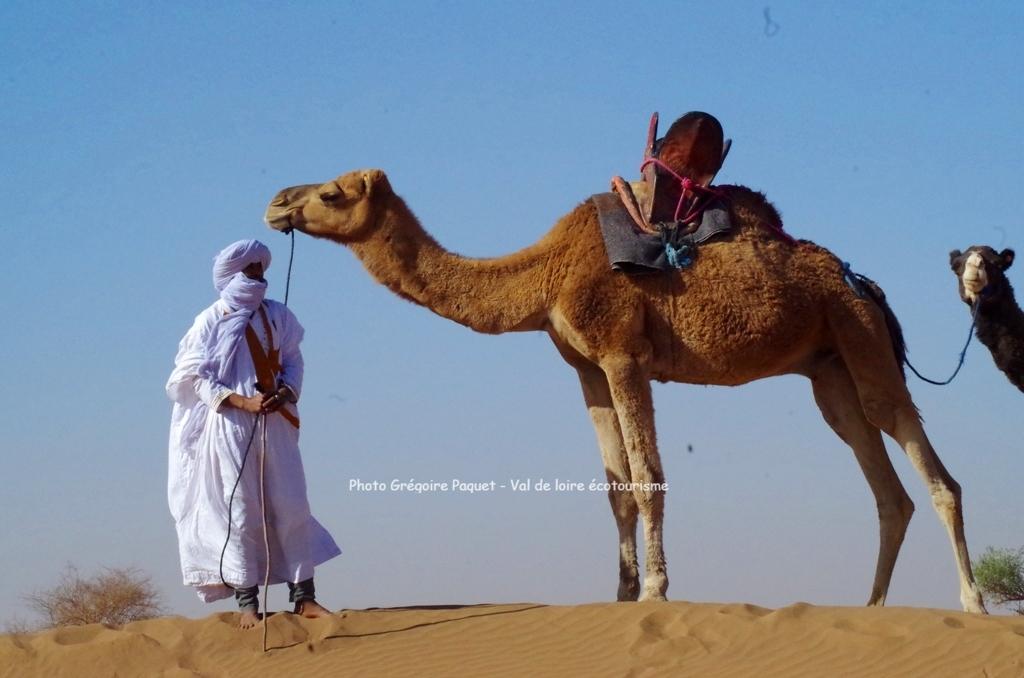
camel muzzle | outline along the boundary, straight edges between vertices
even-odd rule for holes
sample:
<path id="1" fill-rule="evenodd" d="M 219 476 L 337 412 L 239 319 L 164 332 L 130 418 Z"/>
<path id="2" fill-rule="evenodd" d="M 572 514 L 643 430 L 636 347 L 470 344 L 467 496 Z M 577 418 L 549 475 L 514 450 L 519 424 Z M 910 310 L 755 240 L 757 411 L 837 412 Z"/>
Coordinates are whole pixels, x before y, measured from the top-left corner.
<path id="1" fill-rule="evenodd" d="M 291 223 L 287 212 L 282 215 L 271 215 L 269 209 L 264 217 L 265 223 L 273 230 L 281 232 L 288 236 L 294 229 L 294 227 Z"/>
<path id="2" fill-rule="evenodd" d="M 269 204 L 265 212 L 264 220 L 270 228 L 288 234 L 298 226 L 291 219 L 294 214 L 299 213 L 308 200 L 309 191 L 318 185 L 302 185 L 287 188 L 278 192 Z"/>

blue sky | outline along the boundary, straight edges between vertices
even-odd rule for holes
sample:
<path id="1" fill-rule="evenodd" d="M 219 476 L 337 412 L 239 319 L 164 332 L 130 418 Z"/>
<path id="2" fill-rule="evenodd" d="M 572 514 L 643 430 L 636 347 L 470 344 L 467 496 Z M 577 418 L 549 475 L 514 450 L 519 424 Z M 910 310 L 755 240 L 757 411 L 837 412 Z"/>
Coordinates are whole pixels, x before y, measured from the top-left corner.
<path id="1" fill-rule="evenodd" d="M 951 370 L 970 320 L 947 265 L 948 250 L 976 243 L 1020 247 L 1024 145 L 1021 130 L 1024 12 L 1019 3 L 771 3 L 777 33 L 768 36 L 762 2 L 546 5 L 535 3 L 112 3 L 7 2 L 0 9 L 0 195 L 8 213 L 2 224 L 6 387 L 1 391 L 0 614 L 16 612 L 21 594 L 49 585 L 63 566 L 135 565 L 152 575 L 171 611 L 196 616 L 232 606 L 203 606 L 179 581 L 175 536 L 165 499 L 168 402 L 163 390 L 178 340 L 195 314 L 214 299 L 209 270 L 213 253 L 240 237 L 261 237 L 274 251 L 270 290 L 281 299 L 289 242 L 260 223 L 265 203 L 283 186 L 324 180 L 357 167 L 382 167 L 432 234 L 450 249 L 472 256 L 493 256 L 526 246 L 615 174 L 635 176 L 652 110 L 666 121 L 695 108 L 718 116 L 735 145 L 718 179 L 765 190 L 795 236 L 815 239 L 882 284 L 904 326 L 913 360 L 926 373 L 943 377 Z M 346 551 L 317 575 L 322 598 L 332 607 L 525 600 L 570 604 L 613 599 L 617 576 L 615 528 L 603 493 L 455 495 L 349 492 L 349 480 L 562 478 L 580 482 L 603 474 L 575 376 L 542 334 L 482 336 L 402 301 L 371 281 L 349 251 L 300 236 L 290 303 L 306 327 L 303 450 L 313 509 Z M 655 392 L 662 457 L 670 486 L 665 530 L 672 599 L 861 605 L 870 590 L 877 539 L 874 504 L 851 454 L 821 421 L 804 378 L 786 377 L 733 389 L 657 384 Z M 937 451 L 965 489 L 968 540 L 976 556 L 987 545 L 1024 545 L 1020 397 L 976 344 L 954 386 L 940 390 L 913 380 L 911 387 Z M 893 581 L 889 603 L 958 608 L 953 554 L 920 482 L 897 448 L 889 447 L 917 509 Z"/>

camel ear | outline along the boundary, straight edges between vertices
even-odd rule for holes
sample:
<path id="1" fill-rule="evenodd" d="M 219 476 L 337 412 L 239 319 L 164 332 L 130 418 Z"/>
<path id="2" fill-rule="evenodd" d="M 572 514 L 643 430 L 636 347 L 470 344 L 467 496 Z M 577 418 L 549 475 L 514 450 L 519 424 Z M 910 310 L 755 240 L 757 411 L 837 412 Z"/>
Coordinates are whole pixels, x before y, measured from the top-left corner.
<path id="1" fill-rule="evenodd" d="M 950 266 L 955 272 L 957 268 L 956 260 L 963 255 L 959 249 L 955 249 L 950 252 L 949 257 Z"/>
<path id="2" fill-rule="evenodd" d="M 376 169 L 366 171 L 363 175 L 364 189 L 366 196 L 372 198 L 378 195 L 385 195 L 391 191 L 390 185 L 386 175 L 382 170 Z"/>
<path id="3" fill-rule="evenodd" d="M 1001 265 L 1001 269 L 1005 271 L 1007 269 L 1011 266 L 1013 262 L 1015 257 L 1015 252 L 1011 249 L 1005 249 L 1000 253 Z"/>

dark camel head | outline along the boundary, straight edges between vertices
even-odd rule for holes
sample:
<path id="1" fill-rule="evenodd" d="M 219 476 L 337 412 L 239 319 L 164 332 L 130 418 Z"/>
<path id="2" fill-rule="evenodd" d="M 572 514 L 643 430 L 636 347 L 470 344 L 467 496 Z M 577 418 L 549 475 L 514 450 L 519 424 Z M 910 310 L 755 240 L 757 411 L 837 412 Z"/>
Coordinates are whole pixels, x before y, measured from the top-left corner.
<path id="1" fill-rule="evenodd" d="M 985 295 L 997 295 L 1009 286 L 1004 272 L 1012 265 L 1014 258 L 1014 250 L 1005 249 L 998 253 L 993 248 L 986 246 L 971 246 L 964 252 L 954 250 L 950 252 L 950 265 L 957 277 L 960 297 L 965 303 L 972 304 L 985 289 Z"/>
<path id="2" fill-rule="evenodd" d="M 373 230 L 392 190 L 384 172 L 378 169 L 352 171 L 326 183 L 294 186 L 280 190 L 267 207 L 264 219 L 270 228 L 287 233 L 293 229 L 310 235 L 329 239 L 342 243 L 348 243 L 365 239 Z"/>

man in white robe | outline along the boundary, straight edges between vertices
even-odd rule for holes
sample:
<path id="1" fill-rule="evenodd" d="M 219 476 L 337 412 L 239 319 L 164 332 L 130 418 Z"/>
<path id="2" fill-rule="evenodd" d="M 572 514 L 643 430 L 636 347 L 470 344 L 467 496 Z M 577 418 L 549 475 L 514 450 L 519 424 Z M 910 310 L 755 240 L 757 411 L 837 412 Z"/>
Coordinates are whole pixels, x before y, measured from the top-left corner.
<path id="1" fill-rule="evenodd" d="M 263 298 L 267 286 L 262 274 L 270 263 L 270 251 L 259 241 L 249 240 L 232 243 L 214 258 L 214 283 L 220 298 L 198 316 L 181 342 L 166 390 L 174 404 L 170 431 L 168 499 L 177 530 L 184 584 L 195 587 L 200 598 L 208 602 L 235 595 L 241 610 L 241 628 L 253 627 L 259 618 L 257 589 L 267 572 L 260 494 L 260 466 L 265 431 L 265 498 L 270 557 L 269 583 L 288 583 L 296 613 L 312 618 L 330 613 L 316 602 L 313 581 L 314 567 L 341 553 L 333 538 L 310 513 L 298 444 L 299 420 L 295 404 L 302 390 L 303 362 L 299 347 L 304 330 L 287 306 Z"/>

